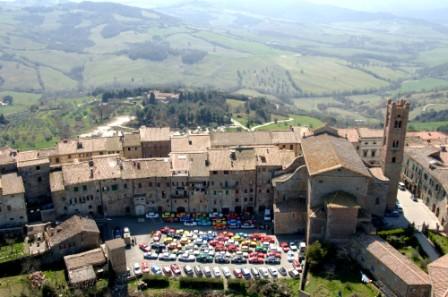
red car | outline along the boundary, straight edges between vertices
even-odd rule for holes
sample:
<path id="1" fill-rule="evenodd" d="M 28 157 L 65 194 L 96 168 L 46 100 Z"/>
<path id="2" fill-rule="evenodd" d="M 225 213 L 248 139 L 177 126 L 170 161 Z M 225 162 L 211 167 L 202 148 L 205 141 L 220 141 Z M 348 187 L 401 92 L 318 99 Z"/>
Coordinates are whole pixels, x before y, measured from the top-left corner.
<path id="1" fill-rule="evenodd" d="M 140 242 L 139 247 L 143 252 L 150 252 L 151 250 L 151 249 L 147 244 L 141 243 Z"/>
<path id="2" fill-rule="evenodd" d="M 285 253 L 286 253 L 290 250 L 289 247 L 288 243 L 286 242 L 282 242 L 281 241 L 280 246 Z"/>
<path id="3" fill-rule="evenodd" d="M 180 275 L 181 274 L 181 270 L 180 267 L 176 264 L 171 264 L 170 269 L 171 267 L 171 271 L 176 275 Z"/>
<path id="4" fill-rule="evenodd" d="M 145 273 L 149 273 L 150 269 L 148 263 L 146 261 L 142 261 L 141 266 L 142 272 Z"/>
<path id="5" fill-rule="evenodd" d="M 171 276 L 172 274 L 171 268 L 169 266 L 165 266 L 164 268 L 163 266 L 163 273 L 167 276 Z"/>
<path id="6" fill-rule="evenodd" d="M 169 227 L 165 226 L 165 227 L 160 228 L 160 232 L 163 234 L 166 234 L 171 232 L 175 232 L 175 229 L 173 229 Z"/>
<path id="7" fill-rule="evenodd" d="M 294 262 L 292 263 L 294 268 L 298 270 L 299 266 L 300 268 L 301 266 L 300 262 L 296 259 L 292 261 Z"/>
<path id="8" fill-rule="evenodd" d="M 240 268 L 235 268 L 233 271 L 234 276 L 237 278 L 242 278 L 242 272 Z"/>

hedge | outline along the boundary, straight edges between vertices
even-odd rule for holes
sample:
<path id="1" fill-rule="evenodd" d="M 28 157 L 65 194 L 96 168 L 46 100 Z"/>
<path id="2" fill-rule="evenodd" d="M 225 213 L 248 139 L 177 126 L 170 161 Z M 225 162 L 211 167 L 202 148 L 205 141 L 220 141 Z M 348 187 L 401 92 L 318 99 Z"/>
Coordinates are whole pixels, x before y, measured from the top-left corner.
<path id="1" fill-rule="evenodd" d="M 235 292 L 239 293 L 243 295 L 246 295 L 247 291 L 247 286 L 246 282 L 239 280 L 234 279 L 230 279 L 229 281 L 228 279 L 228 289 Z"/>
<path id="2" fill-rule="evenodd" d="M 207 290 L 222 290 L 224 289 L 224 285 L 222 280 L 220 279 L 203 279 L 187 277 L 182 277 L 179 281 L 180 288 L 183 289 Z"/>
<path id="3" fill-rule="evenodd" d="M 146 285 L 149 288 L 158 288 L 156 289 L 166 288 L 170 286 L 170 281 L 166 278 L 162 276 L 150 275 L 149 274 L 143 276 L 142 280 Z"/>
<path id="4" fill-rule="evenodd" d="M 433 231 L 429 231 L 428 237 L 434 244 L 439 251 L 444 254 L 448 254 L 448 238 Z"/>

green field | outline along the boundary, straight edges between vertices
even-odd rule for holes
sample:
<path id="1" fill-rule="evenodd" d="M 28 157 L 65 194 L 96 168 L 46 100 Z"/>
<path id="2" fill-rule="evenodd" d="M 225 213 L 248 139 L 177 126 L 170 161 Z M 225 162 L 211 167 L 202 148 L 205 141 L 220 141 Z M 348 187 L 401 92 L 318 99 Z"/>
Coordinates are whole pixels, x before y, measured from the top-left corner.
<path id="1" fill-rule="evenodd" d="M 434 122 L 410 122 L 408 125 L 408 129 L 412 131 L 435 131 L 439 129 L 440 127 L 444 127 L 448 126 L 448 121 L 436 121 Z"/>
<path id="2" fill-rule="evenodd" d="M 348 265 L 347 261 L 337 261 L 334 267 L 327 265 L 326 268 L 320 268 L 318 272 L 308 273 L 307 282 L 305 287 L 305 291 L 315 297 L 338 296 L 339 291 L 344 296 L 348 296 L 352 297 L 356 296 L 371 297 L 377 297 L 380 292 L 373 285 L 361 283 L 361 277 L 360 270 L 352 265 Z"/>
<path id="3" fill-rule="evenodd" d="M 0 247 L 0 263 L 9 261 L 17 259 L 22 257 L 26 255 L 25 247 L 23 242 L 19 242 L 21 243 L 14 243 L 9 245 L 3 246 Z"/>
<path id="4" fill-rule="evenodd" d="M 0 114 L 8 115 L 25 111 L 29 109 L 33 105 L 39 104 L 39 99 L 43 96 L 39 94 L 29 93 L 25 93 L 9 91 L 2 91 L 0 94 L 0 99 L 8 95 L 13 97 L 13 104 L 8 106 L 0 106 Z"/>
<path id="5" fill-rule="evenodd" d="M 426 79 L 416 80 L 406 81 L 403 83 L 399 91 L 399 92 L 403 93 L 414 92 L 422 92 L 434 90 L 443 90 L 448 89 L 448 81 L 446 80 L 432 78 L 428 78 Z"/>
<path id="6" fill-rule="evenodd" d="M 276 123 L 266 126 L 264 126 L 256 130 L 263 131 L 279 131 L 286 130 L 291 126 L 303 126 L 313 128 L 318 128 L 324 125 L 324 123 L 318 119 L 309 116 L 295 115 L 290 115 L 290 116 L 293 120 L 294 121 L 290 121 L 281 123 L 274 124 Z"/>

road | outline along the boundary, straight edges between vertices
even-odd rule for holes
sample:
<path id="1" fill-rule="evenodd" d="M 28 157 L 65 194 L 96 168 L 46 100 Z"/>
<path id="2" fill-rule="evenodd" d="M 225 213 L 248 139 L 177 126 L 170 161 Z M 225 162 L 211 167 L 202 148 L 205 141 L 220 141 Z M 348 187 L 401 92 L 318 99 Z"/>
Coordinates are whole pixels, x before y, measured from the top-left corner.
<path id="1" fill-rule="evenodd" d="M 271 125 L 271 124 L 275 124 L 275 122 L 274 121 L 270 121 L 272 122 L 268 122 L 260 125 L 255 126 L 250 129 L 252 131 L 254 131 L 260 128 Z M 294 120 L 293 118 L 288 118 L 290 119 L 282 120 L 278 120 L 277 123 L 281 123 L 290 122 Z"/>
<path id="2" fill-rule="evenodd" d="M 232 118 L 231 121 L 234 126 L 239 127 L 244 130 L 249 131 L 249 129 L 238 121 Z"/>

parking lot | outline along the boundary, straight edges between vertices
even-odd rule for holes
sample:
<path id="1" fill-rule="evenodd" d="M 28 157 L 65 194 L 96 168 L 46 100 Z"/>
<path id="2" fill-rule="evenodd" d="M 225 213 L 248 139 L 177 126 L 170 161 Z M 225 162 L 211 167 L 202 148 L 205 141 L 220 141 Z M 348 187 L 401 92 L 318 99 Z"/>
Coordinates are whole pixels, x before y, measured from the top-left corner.
<path id="1" fill-rule="evenodd" d="M 247 246 L 247 242 L 260 234 L 265 230 L 250 229 L 224 230 L 217 231 L 210 227 L 188 226 L 181 224 L 166 224 L 159 219 L 153 219 L 135 224 L 127 225 L 130 229 L 134 242 L 126 251 L 126 258 L 131 277 L 134 277 L 134 265 L 139 265 L 141 270 L 144 262 L 150 270 L 155 265 L 161 269 L 177 263 L 182 273 L 176 276 L 187 276 L 183 268 L 187 265 L 194 269 L 197 265 L 203 273 L 206 266 L 212 270 L 211 277 L 215 277 L 212 269 L 218 267 L 223 278 L 223 268 L 227 267 L 231 274 L 230 278 L 235 278 L 234 268 L 246 268 L 250 270 L 264 268 L 278 271 L 282 266 L 286 271 L 288 275 L 272 272 L 278 276 L 274 276 L 271 272 L 264 278 L 291 277 L 292 269 L 299 273 L 300 278 L 303 263 L 298 267 L 300 239 L 296 236 L 278 239 L 272 235 L 265 235 L 267 239 L 271 240 L 271 243 L 265 242 L 259 241 L 253 240 L 251 246 Z M 155 242 L 153 235 L 157 234 L 165 225 L 181 234 L 175 239 L 166 234 L 161 234 Z M 288 253 L 280 247 L 280 242 L 289 246 L 292 242 L 297 248 L 296 252 L 290 251 L 290 259 L 292 253 L 297 269 L 295 269 L 292 261 L 288 261 Z M 265 260 L 256 264 L 249 263 L 250 259 L 255 259 L 254 255 L 260 258 L 272 260 L 274 255 L 280 258 L 278 263 L 267 264 Z M 212 263 L 201 263 L 195 259 L 205 254 L 214 256 Z M 143 246 L 147 246 L 148 255 L 156 253 L 157 259 L 144 259 Z M 175 255 L 175 260 L 168 261 L 159 259 L 164 253 L 168 255 Z M 164 244 L 165 248 L 157 251 L 150 246 L 156 242 Z M 237 258 L 242 258 L 247 262 L 240 264 L 231 263 Z M 191 255 L 188 263 L 182 260 L 182 256 Z M 218 258 L 225 259 L 223 264 L 216 263 Z M 222 234 L 233 235 L 226 238 Z M 197 276 L 195 272 L 189 276 Z M 206 241 L 200 238 L 205 238 L 209 236 Z M 256 277 L 251 273 L 250 278 Z M 114 222 L 108 225 L 118 224 Z M 151 270 L 150 275 L 155 273 Z M 256 249 L 261 252 L 256 253 Z M 177 230 L 185 230 L 185 232 Z"/>

